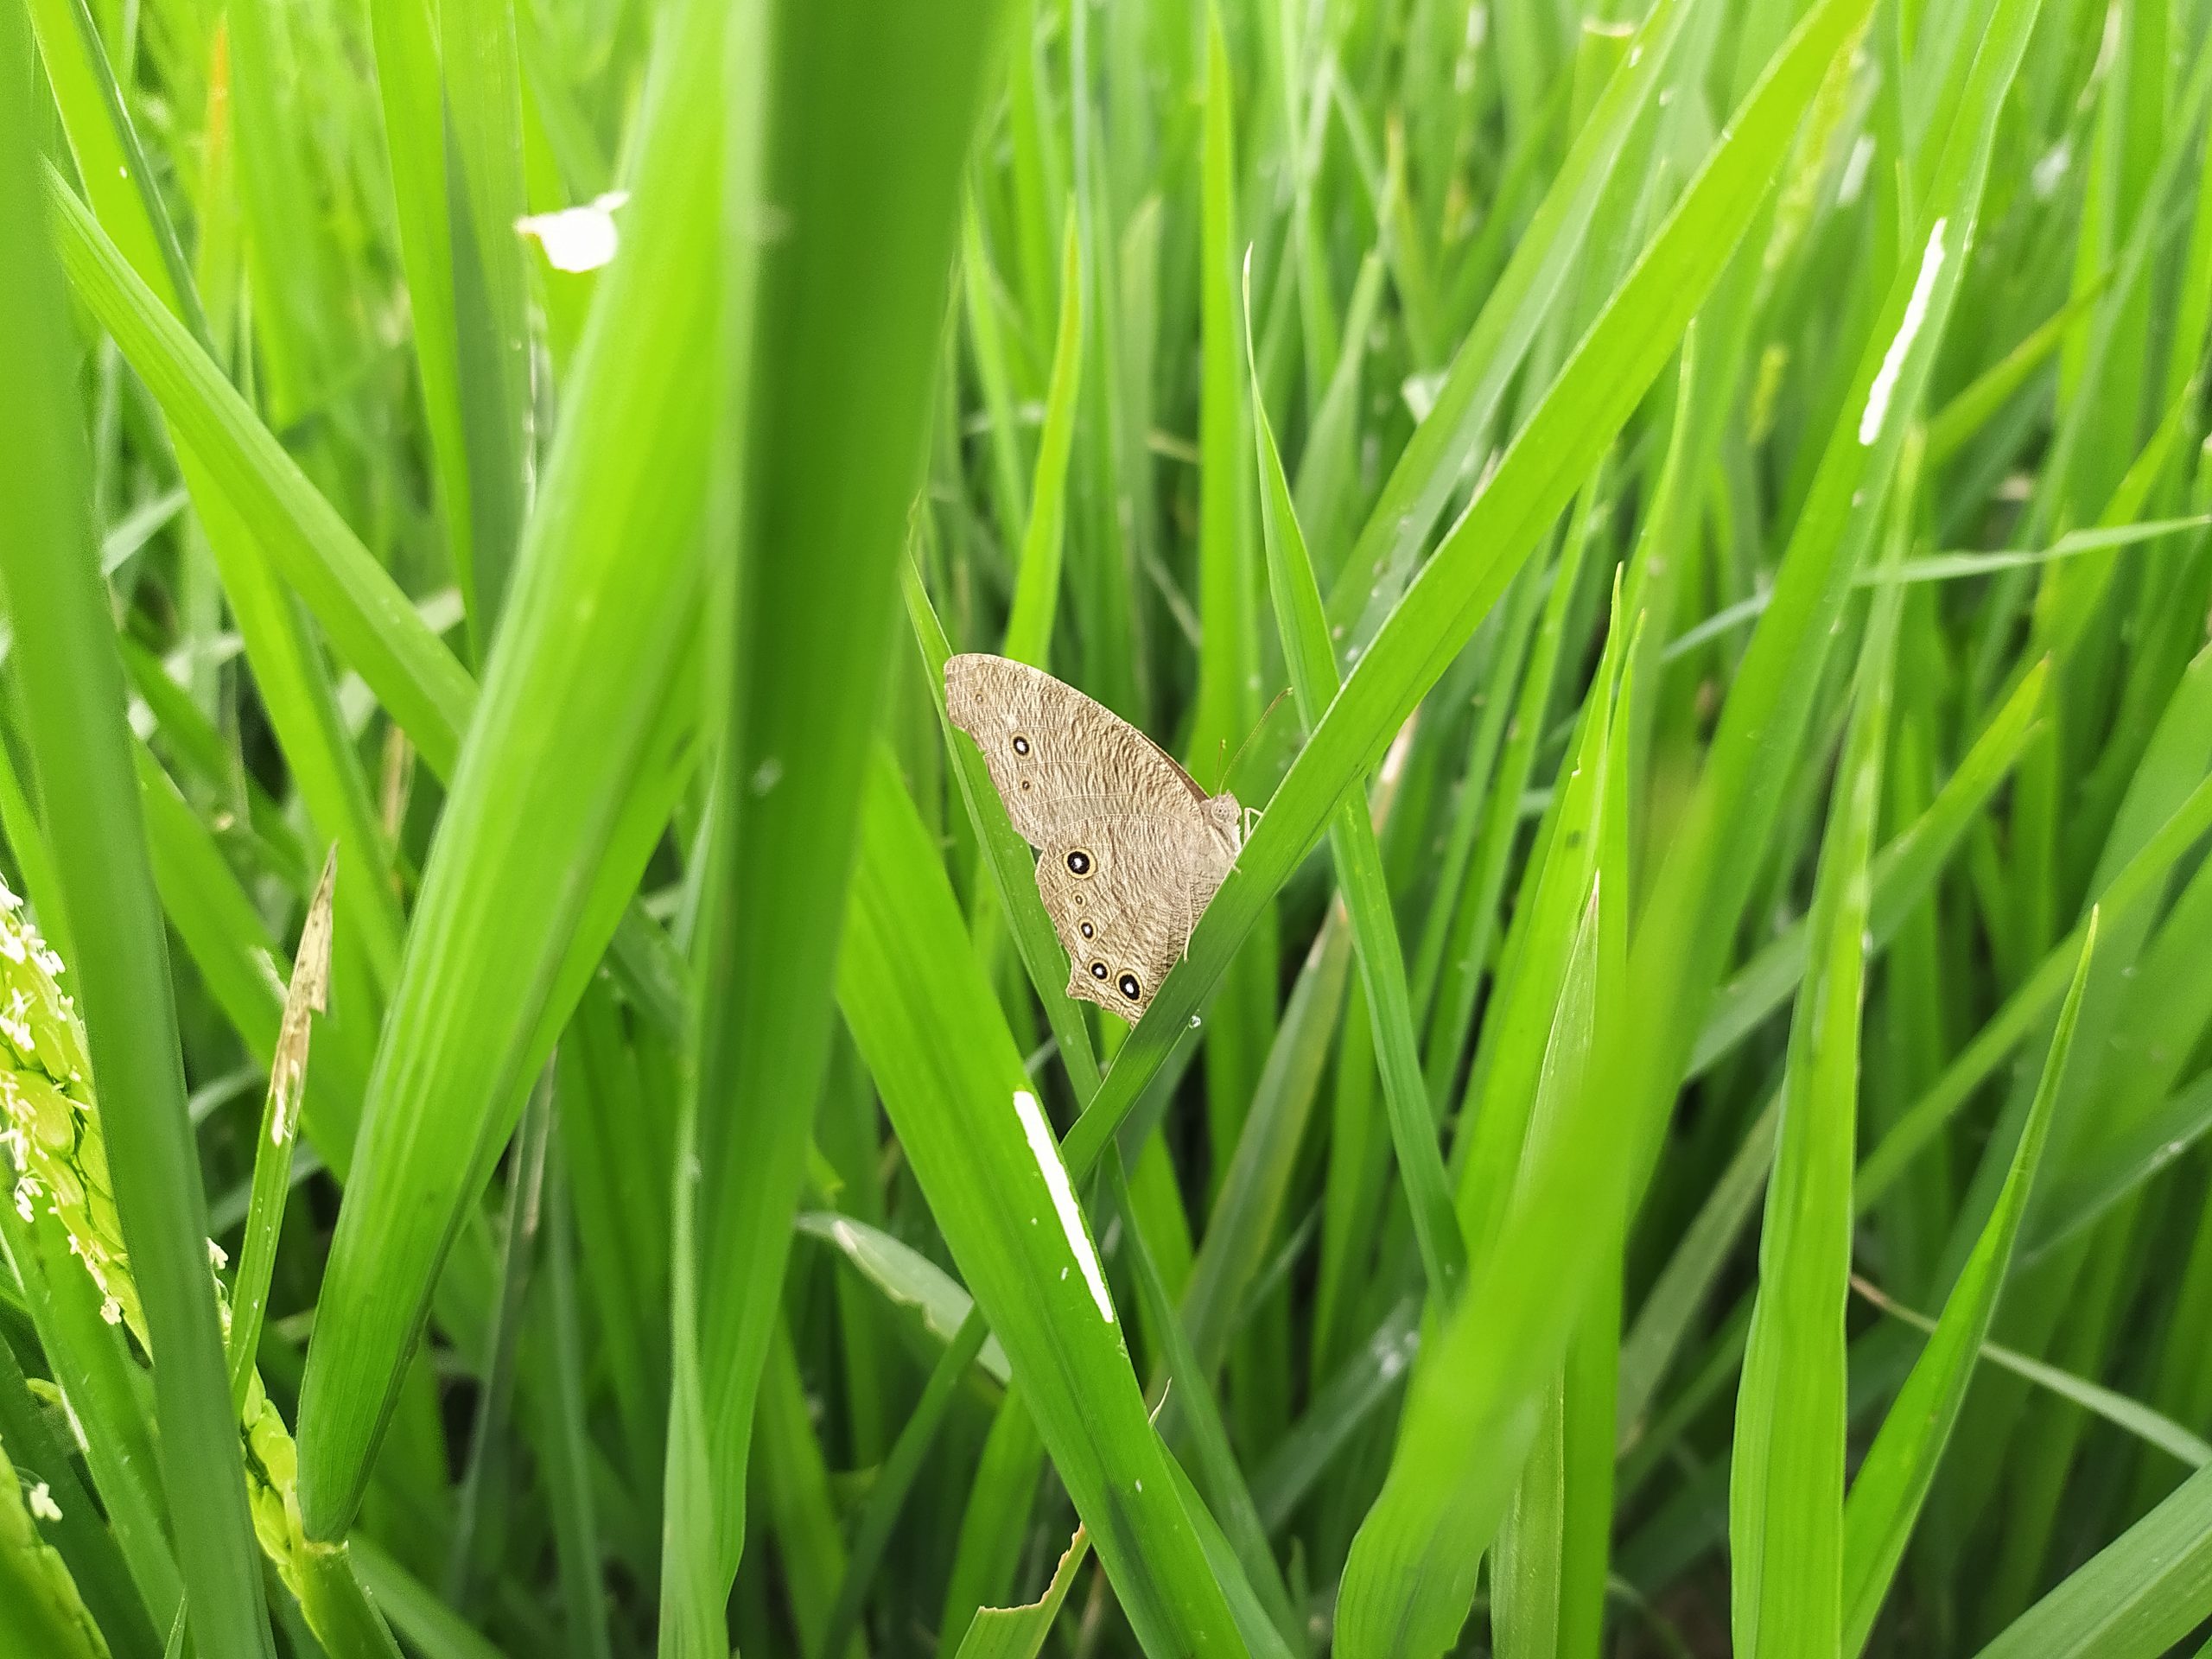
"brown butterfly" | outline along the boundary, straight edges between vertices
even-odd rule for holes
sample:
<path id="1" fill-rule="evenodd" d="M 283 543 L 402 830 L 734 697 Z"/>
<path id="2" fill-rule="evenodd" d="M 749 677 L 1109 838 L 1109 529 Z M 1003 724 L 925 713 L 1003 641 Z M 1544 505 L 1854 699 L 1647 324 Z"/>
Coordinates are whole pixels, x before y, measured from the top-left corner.
<path id="1" fill-rule="evenodd" d="M 1198 918 L 1230 870 L 1242 844 L 1243 811 L 1233 794 L 1210 796 L 1173 760 L 1140 731 L 1082 693 L 1035 668 L 1001 657 L 970 653 L 949 658 L 944 678 L 950 719 L 978 742 L 1014 826 L 1039 851 L 1039 893 L 1071 961 L 1068 995 L 1085 998 L 1135 1021 L 1148 1006 L 1160 982 L 1185 951 Z"/>

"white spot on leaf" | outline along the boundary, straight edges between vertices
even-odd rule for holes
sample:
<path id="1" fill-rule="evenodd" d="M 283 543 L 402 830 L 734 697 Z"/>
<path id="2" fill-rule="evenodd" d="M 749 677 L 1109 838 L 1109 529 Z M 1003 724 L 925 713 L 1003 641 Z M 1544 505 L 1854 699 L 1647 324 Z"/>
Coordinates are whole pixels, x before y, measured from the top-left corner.
<path id="1" fill-rule="evenodd" d="M 1862 447 L 1871 447 L 1878 436 L 1910 352 L 1925 321 L 1933 289 L 1945 258 L 1944 236 L 1948 219 L 1940 217 L 1933 225 L 1899 329 L 1890 346 L 1871 387 L 1857 435 Z"/>
<path id="2" fill-rule="evenodd" d="M 1027 1090 L 1015 1090 L 1013 1098 L 1024 1133 L 1054 1204 L 1070 1247 L 1103 1318 L 1109 1324 L 1115 1322 L 1114 1310 L 1102 1272 L 1054 1140 L 1035 1096 Z"/>

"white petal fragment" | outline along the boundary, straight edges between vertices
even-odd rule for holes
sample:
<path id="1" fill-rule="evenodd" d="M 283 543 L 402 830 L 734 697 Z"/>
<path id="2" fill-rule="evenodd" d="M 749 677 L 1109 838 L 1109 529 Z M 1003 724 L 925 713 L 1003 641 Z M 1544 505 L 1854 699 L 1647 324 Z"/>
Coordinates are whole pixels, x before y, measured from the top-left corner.
<path id="1" fill-rule="evenodd" d="M 585 272 L 610 264 L 618 251 L 619 236 L 612 214 L 629 199 L 626 191 L 614 191 L 600 195 L 589 203 L 550 213 L 524 217 L 515 221 L 518 232 L 538 238 L 550 264 L 564 272 Z"/>

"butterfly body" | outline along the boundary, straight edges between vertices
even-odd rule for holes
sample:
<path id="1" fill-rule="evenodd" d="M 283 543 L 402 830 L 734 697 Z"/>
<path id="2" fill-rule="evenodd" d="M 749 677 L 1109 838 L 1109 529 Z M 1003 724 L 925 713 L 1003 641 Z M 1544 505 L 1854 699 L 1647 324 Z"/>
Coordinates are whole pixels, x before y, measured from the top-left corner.
<path id="1" fill-rule="evenodd" d="M 1147 1008 L 1160 982 L 1184 953 L 1198 918 L 1233 865 L 1242 842 L 1243 812 L 1233 795 L 1210 796 L 1158 746 L 1102 705 L 1040 671 L 1010 659 L 972 652 L 949 658 L 945 674 L 950 718 L 978 743 L 1015 830 L 1040 852 L 1036 873 L 1041 898 L 1071 962 L 1068 992 L 1135 1020 Z"/>

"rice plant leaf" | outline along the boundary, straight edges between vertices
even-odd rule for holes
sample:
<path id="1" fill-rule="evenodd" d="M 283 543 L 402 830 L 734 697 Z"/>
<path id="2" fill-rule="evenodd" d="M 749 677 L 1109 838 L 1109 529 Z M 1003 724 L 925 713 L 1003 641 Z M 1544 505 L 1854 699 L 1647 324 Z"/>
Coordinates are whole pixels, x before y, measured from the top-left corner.
<path id="1" fill-rule="evenodd" d="M 2049 677 L 2049 664 L 2039 662 L 2017 685 L 1923 813 L 1881 849 L 1873 861 L 1870 924 L 1877 946 L 1885 946 L 1915 905 L 1923 899 L 1980 812 L 2012 769 L 2033 732 Z M 1805 970 L 1805 925 L 1800 920 L 1761 950 L 1719 990 L 1691 1058 L 1689 1076 L 1699 1076 L 1789 996 Z"/>
<path id="2" fill-rule="evenodd" d="M 523 242 L 518 226 L 527 207 L 524 174 L 522 100 L 515 10 L 509 0 L 447 0 L 437 8 L 444 131 L 445 190 L 460 413 L 467 449 L 469 535 L 455 550 L 456 575 L 466 599 L 476 661 L 485 661 L 517 560 L 526 506 L 534 423 Z"/>
<path id="3" fill-rule="evenodd" d="M 2068 303 L 2020 340 L 2012 350 L 1954 395 L 1928 419 L 1927 465 L 1939 468 L 1976 436 L 2047 362 L 2106 291 L 2106 284 L 2101 281 L 2077 292 Z"/>
<path id="4" fill-rule="evenodd" d="M 1414 556 L 1472 460 L 1471 447 L 1495 416 L 1507 386 L 1560 291 L 1634 132 L 1662 79 L 1694 7 L 1662 0 L 1645 16 L 1622 63 L 1607 84 L 1465 340 L 1458 348 L 1429 410 L 1395 466 L 1344 565 L 1330 607 L 1332 626 L 1356 622 L 1378 582 L 1394 597 L 1411 572 Z M 1347 645 L 1365 647 L 1365 639 L 1347 637 Z"/>
<path id="5" fill-rule="evenodd" d="M 2020 1251 L 2023 1266 L 2032 1263 L 2101 1217 L 2193 1148 L 2212 1128 L 2212 1075 L 2206 1075 L 2163 1102 L 2156 1110 L 2048 1184 L 2030 1212 Z"/>
<path id="6" fill-rule="evenodd" d="M 1087 1555 L 1090 1542 L 1085 1530 L 1079 1526 L 1058 1562 L 1043 1595 L 1036 1602 L 1013 1608 L 988 1608 L 978 1611 L 957 1650 L 957 1659 L 1036 1659 Z"/>
<path id="7" fill-rule="evenodd" d="M 1583 1306 L 1560 1299 L 1551 1268 L 1575 1238 L 1605 1229 L 1584 1175 L 1603 1141 L 1619 1134 L 1590 1074 L 1594 1044 L 1618 1017 L 1625 945 L 1625 731 L 1620 672 L 1630 655 L 1628 630 L 1612 632 L 1582 736 L 1576 810 L 1563 814 L 1546 861 L 1545 925 L 1563 923 L 1569 938 L 1551 971 L 1529 973 L 1530 997 L 1548 996 L 1548 1018 L 1522 1011 L 1528 1103 L 1511 1114 L 1491 1157 L 1469 1156 L 1462 1175 L 1460 1222 L 1471 1246 L 1470 1288 L 1425 1350 L 1409 1390 L 1386 1483 L 1356 1535 L 1340 1592 L 1335 1641 L 1346 1655 L 1443 1652 L 1469 1614 L 1481 1557 L 1503 1523 Z M 1549 1546 L 1528 1535 L 1512 1565 L 1523 1602 L 1507 1607 L 1511 1640 L 1548 1641 L 1562 1611 L 1563 1537 L 1556 1530 Z M 1565 1528 L 1564 1474 L 1541 1498 L 1545 1529 Z M 1524 1618 L 1530 1593 L 1543 1613 Z"/>
<path id="8" fill-rule="evenodd" d="M 1197 1374 L 1186 1387 L 1209 1386 L 1234 1334 L 1234 1316 L 1259 1273 L 1269 1245 L 1277 1236 L 1311 1114 L 1343 1008 L 1351 950 L 1351 933 L 1339 905 L 1324 920 L 1294 985 L 1226 1171 L 1223 1173 L 1181 1300 L 1179 1315 L 1197 1357 Z"/>
<path id="9" fill-rule="evenodd" d="M 2034 1185 L 2061 1081 L 2064 1075 L 2096 938 L 2096 916 L 2093 911 L 2030 1115 L 1996 1208 L 1951 1292 L 1935 1333 L 1893 1404 L 1857 1473 L 1846 1506 L 1843 1568 L 1843 1653 L 1854 1656 L 1865 1649 L 1966 1397 L 1975 1363 L 1996 1309 Z"/>
<path id="10" fill-rule="evenodd" d="M 1757 1117 L 1646 1295 L 1621 1346 L 1618 1411 L 1622 1451 L 1625 1453 L 1642 1438 L 1646 1409 L 1709 1291 L 1726 1268 L 1740 1230 L 1757 1207 L 1771 1168 L 1778 1122 L 1778 1105 L 1771 1098 Z"/>
<path id="11" fill-rule="evenodd" d="M 434 770 L 449 776 L 474 697 L 466 671 L 427 626 L 396 584 L 146 283 L 128 265 L 105 232 L 67 188 L 54 181 L 47 193 L 56 241 L 74 290 L 111 334 L 168 416 L 180 440 L 199 455 L 214 483 L 238 510 L 265 556 L 317 616 L 340 655 L 363 675 Z"/>
<path id="12" fill-rule="evenodd" d="M 424 0 L 378 0 L 369 12 L 386 162 L 391 185 L 396 231 L 412 324 L 410 333 L 428 441 L 429 465 L 450 562 L 463 579 L 474 567 L 471 480 L 461 399 L 459 329 L 456 315 L 444 99 L 435 9 Z"/>
<path id="13" fill-rule="evenodd" d="M 10 1651 L 53 1656 L 54 1659 L 108 1659 L 109 1649 L 84 1601 L 66 1559 L 41 1537 L 36 1510 L 55 1508 L 46 1487 L 33 1485 L 29 1495 L 4 1447 L 0 1447 L 0 1641 Z"/>
<path id="14" fill-rule="evenodd" d="M 1782 1087 L 1775 1155 L 1760 1242 L 1759 1277 L 1736 1410 L 1730 1491 L 1732 1622 L 1736 1650 L 1751 1656 L 1832 1650 L 1842 1630 L 1847 1370 L 1845 1319 L 1853 1221 L 1851 1186 L 1857 1141 L 1860 1018 L 1866 981 L 1871 858 L 1880 801 L 1901 595 L 1891 588 L 1878 595 L 1862 648 L 1850 730 L 1824 835 L 1808 935 L 1809 970 L 1800 991 Z"/>
<path id="15" fill-rule="evenodd" d="M 299 789 L 321 832 L 337 842 L 349 876 L 346 910 L 350 980 L 364 964 L 372 983 L 361 1000 L 379 1002 L 396 966 L 401 922 L 386 881 L 390 856 L 375 826 L 365 779 L 340 721 L 327 671 L 232 501 L 213 480 L 188 439 L 179 445 L 178 458 L 244 639 L 261 696 Z M 177 246 L 174 228 L 145 160 L 129 109 L 87 8 L 71 0 L 46 0 L 34 13 L 57 102 L 90 203 L 152 298 L 185 327 L 187 340 L 211 350 L 212 338 Z"/>
<path id="16" fill-rule="evenodd" d="M 1118 1318 L 1064 1165 L 972 950 L 929 837 L 887 758 L 874 767 L 839 974 L 840 1003 L 964 1279 L 1005 1349 L 1046 1445 L 1141 1640 L 1167 1651 L 1240 1652 L 1236 1626 L 1181 1503 L 1131 1371 Z"/>
<path id="17" fill-rule="evenodd" d="M 2084 929 L 2078 926 L 2058 943 L 1940 1077 L 1891 1126 L 1861 1163 L 1854 1196 L 1861 1208 L 1870 1207 L 1887 1192 L 1905 1165 L 1922 1150 L 2061 996 L 2069 978 L 2069 962 L 2078 953 Z M 2212 826 L 2212 778 L 2196 787 L 2094 897 L 2095 906 L 2107 916 L 2119 917 L 2155 891 L 2179 857 Z"/>
<path id="18" fill-rule="evenodd" d="M 359 1576 L 394 1627 L 428 1659 L 505 1659 L 500 1649 L 476 1630 L 388 1553 L 368 1538 L 357 1535 L 347 1546 Z"/>
<path id="19" fill-rule="evenodd" d="M 1885 576 L 1871 572 L 1861 577 L 1862 586 L 1882 581 L 1918 582 L 1955 579 L 2012 569 L 2036 567 L 2085 554 L 2135 546 L 2202 527 L 2208 520 L 2202 515 L 2104 526 L 2069 532 L 2044 549 L 2011 552 L 1985 553 L 1963 552 L 1936 554 L 1903 561 L 1892 575 Z"/>
<path id="20" fill-rule="evenodd" d="M 1980 1652 L 1979 1659 L 2153 1659 L 2193 1630 L 2212 1610 L 2212 1467 L 2199 1471 L 2158 1506 L 2051 1591 Z"/>
<path id="21" fill-rule="evenodd" d="M 1449 1306 L 1465 1277 L 1465 1252 L 1454 1217 L 1421 1058 L 1412 1002 L 1378 842 L 1367 807 L 1355 790 L 1340 804 L 1331 829 L 1332 851 L 1372 1022 L 1388 1117 L 1425 1270 L 1440 1306 Z M 1265 407 L 1257 359 L 1254 357 L 1247 316 L 1246 345 L 1269 591 L 1299 710 L 1309 728 L 1319 722 L 1340 686 L 1325 612 Z M 1248 308 L 1250 275 L 1249 257 L 1244 273 Z"/>
<path id="22" fill-rule="evenodd" d="M 16 1356 L 5 1341 L 0 1341 L 0 1452 L 13 1464 L 17 1476 L 33 1487 L 46 1486 L 53 1511 L 43 1516 L 45 1537 L 63 1558 L 109 1648 L 120 1659 L 156 1659 L 161 1648 L 120 1548 L 91 1495 L 79 1479 L 73 1457 L 42 1417 Z"/>
<path id="23" fill-rule="evenodd" d="M 1281 1529 L 1328 1466 L 1393 1393 L 1418 1354 L 1421 1338 L 1417 1299 L 1404 1298 L 1327 1381 L 1313 1391 L 1305 1414 L 1260 1467 L 1251 1482 L 1256 1508 L 1270 1533 Z"/>
<path id="24" fill-rule="evenodd" d="M 839 928 L 896 636 L 897 579 L 923 466 L 965 161 L 972 148 L 996 4 L 979 0 L 928 15 L 778 2 L 741 10 L 706 90 L 733 121 L 730 175 L 696 209 L 703 226 L 719 231 L 740 332 L 725 340 L 723 368 L 743 459 L 707 593 L 715 630 L 708 709 L 721 735 L 714 773 L 719 822 L 697 854 L 705 896 L 695 944 L 700 966 L 696 1133 L 699 1351 L 708 1461 L 671 1474 L 709 1482 L 712 1528 L 671 1533 L 663 1560 L 664 1597 L 683 1610 L 663 1625 L 663 1652 L 699 1656 L 719 1648 L 722 1603 L 740 1561 L 753 1393 L 779 1309 L 759 1287 L 783 1280 L 800 1194 L 810 1114 L 787 1104 L 817 1100 L 831 1046 Z M 678 135 L 711 128 L 711 106 L 687 108 Z"/>
<path id="25" fill-rule="evenodd" d="M 1623 668 L 1631 647 L 1615 591 L 1603 660 L 1588 694 L 1574 746 L 1561 760 L 1556 811 L 1538 858 L 1522 929 L 1499 974 L 1489 1057 L 1479 1082 L 1481 1093 L 1463 1122 L 1464 1147 L 1454 1148 L 1458 1168 L 1457 1214 L 1473 1259 L 1488 1261 L 1533 1154 L 1540 1107 L 1569 988 L 1592 973 L 1591 891 L 1603 880 L 1600 867 L 1607 811 L 1621 810 L 1611 773 Z"/>
<path id="26" fill-rule="evenodd" d="M 194 1517 L 176 1539 L 194 1632 L 205 1649 L 243 1656 L 275 1654 L 259 1586 L 236 1433 L 227 1402 L 213 1287 L 206 1268 L 206 1207 L 190 1133 L 160 912 L 147 862 L 114 633 L 84 507 L 84 426 L 70 372 L 70 324 L 38 174 L 29 99 L 15 98 L 0 112 L 0 216 L 19 228 L 0 253 L 0 306 L 15 320 L 0 348 L 12 393 L 0 410 L 0 441 L 22 467 L 22 483 L 0 503 L 0 578 L 9 597 L 25 721 L 37 762 L 48 834 L 69 919 L 93 1069 L 101 1081 L 111 1166 L 124 1243 L 135 1262 L 153 1353 L 162 1481 L 173 1513 Z M 0 27 L 0 73 L 18 87 L 29 81 L 28 34 L 19 20 Z"/>
<path id="27" fill-rule="evenodd" d="M 338 868 L 334 847 L 327 856 L 308 909 L 284 1000 L 283 1012 L 270 1065 L 270 1081 L 255 1147 L 251 1199 L 238 1273 L 232 1287 L 232 1320 L 227 1339 L 232 1409 L 242 1415 L 255 1366 L 286 1197 L 291 1185 L 291 1164 L 305 1092 L 313 1016 L 327 1008 L 332 946 L 334 886 Z"/>
<path id="28" fill-rule="evenodd" d="M 1021 544 L 1014 600 L 1001 648 L 1004 656 L 1042 666 L 1047 663 L 1061 585 L 1069 461 L 1084 354 L 1085 320 L 1076 226 L 1071 217 L 1065 236 L 1062 265 L 1060 318 L 1033 477 L 1028 494 L 1030 514 Z"/>
<path id="29" fill-rule="evenodd" d="M 943 1342 L 951 1342 L 969 1314 L 973 1300 L 944 1270 L 899 1239 L 848 1216 L 823 1211 L 802 1212 L 796 1224 L 801 1231 L 832 1245 L 893 1304 L 914 1308 L 931 1333 Z M 1005 1352 L 995 1339 L 986 1338 L 976 1361 L 1002 1386 L 1010 1377 Z"/>
<path id="30" fill-rule="evenodd" d="M 1979 1357 L 2103 1420 L 2193 1470 L 2212 1465 L 2212 1445 L 2165 1415 L 2126 1395 L 1996 1343 L 1983 1342 Z M 1853 1277 L 1853 1289 L 1878 1309 L 1924 1333 L 1934 1335 L 1938 1322 L 1904 1306 L 1860 1278 Z"/>
<path id="31" fill-rule="evenodd" d="M 346 1531 L 461 1209 L 515 1119 L 531 1077 L 582 984 L 569 965 L 572 944 L 607 938 L 620 904 L 644 856 L 635 809 L 652 807 L 651 751 L 666 706 L 685 683 L 698 594 L 697 538 L 704 502 L 715 375 L 697 340 L 712 335 L 719 298 L 718 171 L 696 139 L 715 126 L 714 29 L 671 27 L 646 125 L 626 254 L 607 272 L 574 378 L 577 416 L 557 436 L 488 680 L 457 760 L 369 1087 L 365 1134 L 336 1230 L 302 1396 L 300 1498 L 309 1536 L 329 1539 Z M 442 658 L 454 715 L 466 703 L 466 675 Z"/>

